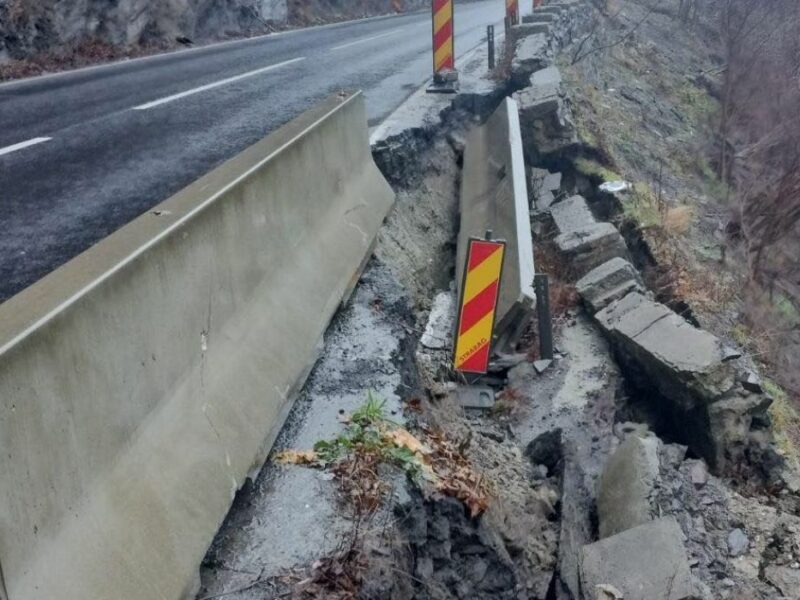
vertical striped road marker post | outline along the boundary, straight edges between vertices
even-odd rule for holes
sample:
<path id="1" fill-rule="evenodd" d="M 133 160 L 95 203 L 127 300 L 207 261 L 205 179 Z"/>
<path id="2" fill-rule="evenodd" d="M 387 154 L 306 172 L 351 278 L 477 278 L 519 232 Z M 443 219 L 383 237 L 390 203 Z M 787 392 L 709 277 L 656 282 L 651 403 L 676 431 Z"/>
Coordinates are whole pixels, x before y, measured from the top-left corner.
<path id="1" fill-rule="evenodd" d="M 455 93 L 458 88 L 458 74 L 455 68 L 454 23 L 454 0 L 432 0 L 432 28 L 433 50 L 433 66 L 434 78 L 433 85 L 428 88 L 428 92 L 442 92 Z"/>
<path id="2" fill-rule="evenodd" d="M 511 26 L 519 24 L 519 4 L 518 0 L 506 0 L 506 18 L 509 25 Z"/>
<path id="3" fill-rule="evenodd" d="M 486 240 L 471 238 L 469 242 L 456 327 L 456 338 L 454 346 L 454 367 L 456 371 L 472 374 L 484 374 L 488 371 L 497 305 L 502 276 L 502 268 L 506 244 L 502 241 Z"/>

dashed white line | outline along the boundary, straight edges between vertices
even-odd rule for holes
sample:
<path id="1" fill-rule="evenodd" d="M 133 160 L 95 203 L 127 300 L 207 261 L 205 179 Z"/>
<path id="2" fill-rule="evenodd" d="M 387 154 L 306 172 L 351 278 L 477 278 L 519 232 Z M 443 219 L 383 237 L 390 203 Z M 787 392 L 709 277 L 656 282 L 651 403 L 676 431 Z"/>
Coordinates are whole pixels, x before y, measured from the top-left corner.
<path id="1" fill-rule="evenodd" d="M 0 156 L 6 155 L 26 148 L 46 142 L 51 140 L 53 138 L 47 137 L 38 137 L 20 143 L 5 147 L 6 148 L 0 148 Z"/>
<path id="2" fill-rule="evenodd" d="M 349 43 L 333 47 L 331 50 L 335 51 L 343 49 L 363 43 L 397 34 L 402 31 L 406 27 L 403 27 L 378 35 L 360 39 Z"/>
<path id="3" fill-rule="evenodd" d="M 288 60 L 222 80 L 192 89 L 173 95 L 155 100 L 132 108 L 139 111 L 146 110 L 159 106 L 199 93 L 236 82 L 254 76 L 292 64 L 305 60 L 306 56 Z"/>

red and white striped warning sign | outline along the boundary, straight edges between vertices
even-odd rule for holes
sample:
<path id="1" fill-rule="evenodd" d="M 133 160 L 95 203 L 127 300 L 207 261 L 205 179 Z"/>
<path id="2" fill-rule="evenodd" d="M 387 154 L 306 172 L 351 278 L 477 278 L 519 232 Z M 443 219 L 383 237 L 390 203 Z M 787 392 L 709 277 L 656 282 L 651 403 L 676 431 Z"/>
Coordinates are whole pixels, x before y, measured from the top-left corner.
<path id="1" fill-rule="evenodd" d="M 488 369 L 495 317 L 500 287 L 505 246 L 505 242 L 471 239 L 468 248 L 464 279 L 459 307 L 454 358 L 455 370 L 467 373 L 484 374 Z"/>

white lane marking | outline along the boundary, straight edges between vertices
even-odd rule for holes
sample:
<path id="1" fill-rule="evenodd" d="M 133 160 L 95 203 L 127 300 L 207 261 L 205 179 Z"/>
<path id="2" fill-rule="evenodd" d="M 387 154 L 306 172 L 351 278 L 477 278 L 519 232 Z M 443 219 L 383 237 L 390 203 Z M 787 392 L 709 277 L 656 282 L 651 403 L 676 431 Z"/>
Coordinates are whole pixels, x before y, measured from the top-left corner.
<path id="1" fill-rule="evenodd" d="M 199 93 L 222 86 L 226 85 L 279 68 L 305 60 L 306 56 L 297 58 L 278 63 L 219 81 L 195 88 L 134 107 L 132 110 L 147 110 L 165 104 Z"/>
<path id="2" fill-rule="evenodd" d="M 331 50 L 335 51 L 343 49 L 359 44 L 382 38 L 397 34 L 401 32 L 405 27 L 403 28 L 398 28 L 389 32 L 378 35 L 360 39 L 349 43 L 333 47 Z"/>
<path id="3" fill-rule="evenodd" d="M 39 144 L 49 141 L 53 138 L 50 137 L 38 137 L 16 144 L 4 148 L 0 148 L 0 156 L 2 156 L 20 150 Z"/>

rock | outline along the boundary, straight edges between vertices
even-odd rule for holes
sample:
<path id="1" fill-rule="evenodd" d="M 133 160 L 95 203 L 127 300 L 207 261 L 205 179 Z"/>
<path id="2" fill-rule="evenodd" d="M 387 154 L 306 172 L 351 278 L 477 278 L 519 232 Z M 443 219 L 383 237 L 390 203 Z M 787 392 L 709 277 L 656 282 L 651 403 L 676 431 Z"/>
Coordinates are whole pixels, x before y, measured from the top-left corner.
<path id="1" fill-rule="evenodd" d="M 538 360 L 533 363 L 534 368 L 538 374 L 544 373 L 551 365 L 553 361 L 549 359 L 544 359 L 542 360 Z"/>
<path id="2" fill-rule="evenodd" d="M 493 407 L 495 403 L 495 396 L 493 388 L 486 386 L 459 386 L 455 391 L 455 400 L 462 408 L 469 409 L 488 409 Z"/>
<path id="3" fill-rule="evenodd" d="M 596 600 L 624 600 L 624 597 L 618 589 L 610 585 L 604 584 L 596 585 L 595 592 L 595 596 Z"/>
<path id="4" fill-rule="evenodd" d="M 542 465 L 546 467 L 549 475 L 555 474 L 558 470 L 563 457 L 562 440 L 562 429 L 555 429 L 541 434 L 528 444 L 524 453 L 528 457 L 533 465 Z"/>
<path id="5" fill-rule="evenodd" d="M 619 590 L 625 600 L 688 600 L 694 598 L 694 587 L 690 569 L 683 544 L 683 535 L 677 521 L 672 517 L 664 517 L 586 546 L 582 550 L 580 569 L 582 590 L 595 590 L 598 585 L 610 585 Z"/>
<path id="6" fill-rule="evenodd" d="M 791 568 L 779 566 L 769 566 L 764 569 L 764 579 L 774 586 L 788 599 L 796 600 L 800 599 L 800 571 Z"/>
<path id="7" fill-rule="evenodd" d="M 760 378 L 757 374 L 752 371 L 746 371 L 743 375 L 741 379 L 742 386 L 747 390 L 756 393 L 763 393 L 763 389 Z"/>
<path id="8" fill-rule="evenodd" d="M 700 460 L 694 462 L 690 469 L 689 475 L 692 483 L 696 488 L 702 488 L 708 481 L 709 476 L 707 467 L 704 461 Z"/>
<path id="9" fill-rule="evenodd" d="M 550 210 L 553 220 L 559 234 L 563 234 L 589 227 L 593 225 L 597 222 L 583 197 L 579 195 L 575 195 L 552 206 Z"/>
<path id="10" fill-rule="evenodd" d="M 452 347 L 453 331 L 455 315 L 456 311 L 454 294 L 448 291 L 439 293 L 435 298 L 433 304 L 425 329 L 420 341 L 422 345 L 430 349 L 444 350 Z"/>
<path id="11" fill-rule="evenodd" d="M 609 460 L 600 478 L 597 496 L 597 506 L 599 522 L 599 536 L 603 539 L 651 521 L 657 514 L 657 508 L 655 504 L 657 487 L 659 480 L 659 440 L 656 436 L 641 437 L 631 434 L 623 442 Z"/>
<path id="12" fill-rule="evenodd" d="M 592 313 L 601 310 L 613 302 L 622 298 L 632 291 L 643 293 L 644 289 L 637 271 L 629 261 L 619 257 L 615 257 L 592 270 L 577 282 L 576 287 L 579 294 L 586 305 Z"/>
<path id="13" fill-rule="evenodd" d="M 567 256 L 578 277 L 582 277 L 593 269 L 614 258 L 622 258 L 627 260 L 629 256 L 626 244 L 618 230 L 611 223 L 598 223 L 581 229 L 558 235 L 554 240 L 559 250 Z"/>
<path id="14" fill-rule="evenodd" d="M 746 534 L 741 529 L 737 528 L 732 530 L 728 535 L 727 540 L 729 555 L 733 557 L 738 557 L 748 552 L 749 548 L 749 540 Z"/>

